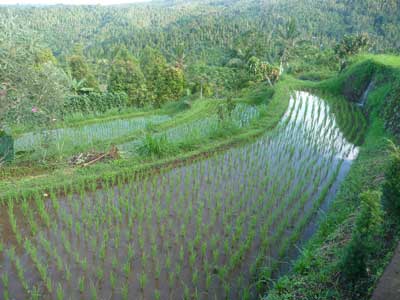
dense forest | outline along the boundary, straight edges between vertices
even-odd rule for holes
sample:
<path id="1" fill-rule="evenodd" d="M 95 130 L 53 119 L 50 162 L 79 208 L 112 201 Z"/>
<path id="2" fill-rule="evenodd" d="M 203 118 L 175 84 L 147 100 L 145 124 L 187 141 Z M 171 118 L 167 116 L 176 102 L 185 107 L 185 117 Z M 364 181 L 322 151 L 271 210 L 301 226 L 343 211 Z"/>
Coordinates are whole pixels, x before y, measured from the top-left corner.
<path id="1" fill-rule="evenodd" d="M 25 100 L 55 115 L 49 118 L 60 117 L 61 111 L 93 111 L 93 103 L 108 103 L 103 107 L 96 106 L 96 110 L 105 110 L 114 106 L 158 106 L 166 102 L 196 93 L 217 97 L 244 87 L 253 81 L 265 80 L 265 76 L 255 73 L 268 73 L 275 78 L 273 68 L 284 66 L 287 72 L 295 74 L 312 70 L 315 65 L 323 65 L 326 70 L 337 70 L 340 59 L 333 49 L 344 37 L 364 34 L 368 36 L 368 48 L 374 52 L 400 52 L 399 21 L 399 1 L 316 1 L 312 0 L 292 1 L 272 1 L 172 1 L 104 7 L 100 6 L 66 6 L 60 5 L 48 7 L 6 6 L 0 8 L 1 49 L 0 58 L 2 67 L 0 76 L 2 99 L 12 105 L 2 106 L 2 117 L 10 116 L 7 111 L 18 111 L 20 115 L 15 121 L 27 120 Z M 48 96 L 57 100 L 49 102 Z"/>

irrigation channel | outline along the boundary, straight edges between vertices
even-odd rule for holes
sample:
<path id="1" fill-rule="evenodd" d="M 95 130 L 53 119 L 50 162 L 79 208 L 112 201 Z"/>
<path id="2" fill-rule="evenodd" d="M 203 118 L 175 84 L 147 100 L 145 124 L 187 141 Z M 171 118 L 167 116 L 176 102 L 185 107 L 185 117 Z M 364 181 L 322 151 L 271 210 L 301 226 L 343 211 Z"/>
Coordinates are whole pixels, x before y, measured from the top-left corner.
<path id="1" fill-rule="evenodd" d="M 345 176 L 353 159 L 358 155 L 358 149 L 344 137 L 327 102 L 305 92 L 296 92 L 291 99 L 288 109 L 277 128 L 250 144 L 225 151 L 187 165 L 164 171 L 159 174 L 136 176 L 128 181 L 116 182 L 108 188 L 68 194 L 62 197 L 37 195 L 34 200 L 24 200 L 2 207 L 0 211 L 1 236 L 0 267 L 0 289 L 2 298 L 27 299 L 247 299 L 255 297 L 257 285 L 252 283 L 261 268 L 268 274 L 280 268 L 280 261 L 287 255 L 301 237 L 315 215 Z"/>

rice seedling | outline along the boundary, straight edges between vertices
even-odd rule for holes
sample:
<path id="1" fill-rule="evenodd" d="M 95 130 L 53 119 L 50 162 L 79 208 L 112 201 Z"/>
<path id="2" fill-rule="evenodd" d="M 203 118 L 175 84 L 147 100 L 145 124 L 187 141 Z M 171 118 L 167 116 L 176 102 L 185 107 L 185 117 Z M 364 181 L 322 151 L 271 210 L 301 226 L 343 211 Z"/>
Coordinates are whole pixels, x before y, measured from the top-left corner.
<path id="1" fill-rule="evenodd" d="M 10 298 L 9 297 L 9 293 L 8 289 L 4 289 L 3 293 L 3 297 L 5 300 L 9 300 Z"/>
<path id="2" fill-rule="evenodd" d="M 124 264 L 122 268 L 126 278 L 128 278 L 130 274 L 131 270 L 131 266 L 129 262 L 128 262 Z"/>
<path id="3" fill-rule="evenodd" d="M 104 271 L 102 267 L 101 266 L 97 267 L 96 274 L 96 275 L 98 282 L 102 282 L 104 278 Z"/>
<path id="4" fill-rule="evenodd" d="M 207 270 L 206 274 L 205 285 L 206 290 L 209 291 L 211 285 L 212 275 L 210 272 L 210 271 Z"/>
<path id="5" fill-rule="evenodd" d="M 9 275 L 7 273 L 3 273 L 1 276 L 1 280 L 3 285 L 4 290 L 8 290 L 9 286 Z"/>
<path id="6" fill-rule="evenodd" d="M 145 291 L 144 290 L 147 284 L 147 275 L 145 271 L 144 271 L 139 274 L 139 283 L 141 291 Z"/>
<path id="7" fill-rule="evenodd" d="M 67 128 L 63 128 L 51 130 L 40 133 L 35 133 L 33 132 L 24 134 L 15 141 L 15 146 L 17 151 L 27 151 L 36 147 L 42 144 L 46 141 L 52 147 L 60 151 L 64 148 L 65 144 L 81 146 L 83 144 L 92 145 L 99 141 L 109 140 L 116 137 L 120 137 L 128 134 L 132 134 L 132 132 L 142 130 L 149 124 L 160 124 L 170 119 L 168 116 L 150 116 L 124 120 L 117 120 L 105 122 L 101 122 L 81 127 Z"/>
<path id="8" fill-rule="evenodd" d="M 70 282 L 72 276 L 69 265 L 66 262 L 65 267 L 65 279 L 68 281 L 66 282 Z"/>
<path id="9" fill-rule="evenodd" d="M 50 192 L 50 197 L 36 196 L 32 206 L 24 198 L 18 207 L 11 202 L 6 209 L 12 233 L 15 238 L 15 246 L 22 245 L 32 264 L 20 261 L 18 268 L 26 267 L 38 274 L 38 284 L 46 288 L 45 297 L 58 297 L 59 292 L 66 299 L 81 294 L 93 299 L 110 297 L 103 292 L 109 287 L 116 292 L 119 282 L 131 278 L 133 271 L 137 274 L 138 288 L 129 287 L 130 298 L 148 297 L 148 291 L 154 282 L 158 282 L 152 297 L 205 298 L 209 297 L 246 299 L 250 297 L 251 280 L 266 264 L 265 279 L 278 268 L 291 246 L 300 238 L 303 231 L 330 192 L 330 188 L 337 179 L 344 160 L 355 158 L 358 149 L 350 144 L 338 128 L 337 122 L 324 101 L 303 93 L 298 93 L 293 96 L 285 116 L 275 130 L 251 144 L 226 151 L 181 167 L 150 175 L 143 173 L 131 177 L 127 173 L 122 178 L 111 176 L 101 191 L 94 182 L 88 189 L 82 184 L 73 191 L 65 186 L 66 195 L 61 197 Z M 184 129 L 188 132 L 215 133 L 219 125 L 204 123 L 204 127 Z M 78 281 L 75 288 L 60 286 L 57 275 L 63 275 L 67 282 Z M 243 115 L 237 117 L 233 114 L 235 126 L 246 126 L 250 124 Z M 128 285 L 119 286 L 122 299 L 128 296 Z M 169 131 L 171 141 L 178 141 L 181 137 Z M 19 279 L 18 272 L 9 274 L 10 280 Z M 168 288 L 158 285 L 165 277 Z M 232 284 L 242 273 L 241 284 Z M 0 243 L 0 255 L 5 244 Z M 30 233 L 29 239 L 21 234 Z M 257 285 L 262 290 L 264 282 Z M 271 255 L 271 261 L 264 260 Z M 235 121 L 243 118 L 244 122 Z"/>
<path id="10" fill-rule="evenodd" d="M 119 262 L 116 256 L 114 255 L 113 255 L 111 263 L 112 264 L 112 268 L 115 270 L 119 269 L 118 268 Z"/>
<path id="11" fill-rule="evenodd" d="M 46 277 L 45 281 L 45 285 L 48 292 L 51 294 L 53 290 L 53 283 L 51 278 L 50 277 Z"/>
<path id="12" fill-rule="evenodd" d="M 58 283 L 56 292 L 57 298 L 57 300 L 63 300 L 64 298 L 64 291 L 62 285 L 59 283 Z"/>
<path id="13" fill-rule="evenodd" d="M 80 276 L 78 280 L 78 284 L 79 292 L 82 294 L 85 290 L 85 278 L 84 276 Z"/>
<path id="14" fill-rule="evenodd" d="M 86 258 L 82 258 L 79 262 L 79 264 L 81 267 L 84 273 L 85 272 L 87 271 L 87 260 Z"/>
<path id="15" fill-rule="evenodd" d="M 124 283 L 121 288 L 121 291 L 122 299 L 127 300 L 128 298 L 128 284 L 126 283 Z"/>
<path id="16" fill-rule="evenodd" d="M 96 287 L 94 283 L 92 282 L 90 282 L 90 296 L 91 300 L 97 300 L 98 296 L 97 288 Z"/>
<path id="17" fill-rule="evenodd" d="M 41 298 L 42 294 L 40 292 L 38 287 L 34 286 L 30 292 L 31 299 L 34 300 L 39 300 Z"/>
<path id="18" fill-rule="evenodd" d="M 157 288 L 154 292 L 154 299 L 159 300 L 161 299 L 161 294 L 159 290 Z"/>
<path id="19" fill-rule="evenodd" d="M 197 286 L 198 281 L 199 277 L 199 273 L 197 269 L 195 269 L 192 275 L 192 284 L 195 286 Z"/>
<path id="20" fill-rule="evenodd" d="M 189 287 L 183 282 L 182 281 L 183 289 L 183 299 L 188 300 L 191 298 L 190 291 Z"/>

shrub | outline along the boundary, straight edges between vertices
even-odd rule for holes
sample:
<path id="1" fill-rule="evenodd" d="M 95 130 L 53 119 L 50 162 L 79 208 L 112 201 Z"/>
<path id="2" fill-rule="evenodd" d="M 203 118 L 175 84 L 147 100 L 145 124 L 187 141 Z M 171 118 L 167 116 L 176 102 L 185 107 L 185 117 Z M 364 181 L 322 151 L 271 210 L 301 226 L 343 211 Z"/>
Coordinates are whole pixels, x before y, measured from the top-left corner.
<path id="1" fill-rule="evenodd" d="M 104 112 L 113 108 L 122 108 L 128 106 L 128 97 L 126 93 L 122 92 L 118 92 L 116 93 L 92 93 L 80 95 L 75 95 L 67 97 L 65 105 L 65 111 L 72 113 L 83 112 L 81 113 Z"/>
<path id="2" fill-rule="evenodd" d="M 358 280 L 364 278 L 368 275 L 367 270 L 367 262 L 372 252 L 374 243 L 373 238 L 377 232 L 382 220 L 381 217 L 382 213 L 380 205 L 381 197 L 381 193 L 376 191 L 368 191 L 361 194 L 360 197 L 361 202 L 360 211 L 355 223 L 355 227 L 353 231 L 351 240 L 349 244 L 346 248 L 343 256 L 339 264 L 339 269 L 340 269 L 343 282 L 350 285 L 350 287 L 354 288 Z"/>
<path id="3" fill-rule="evenodd" d="M 129 97 L 129 104 L 137 106 L 142 106 L 146 104 L 145 101 L 147 90 L 146 86 L 144 82 L 144 76 L 140 68 L 139 62 L 131 55 L 127 49 L 121 48 L 118 52 L 112 64 L 111 68 L 109 84 L 109 90 L 115 93 L 120 92 L 125 92 Z"/>
<path id="4" fill-rule="evenodd" d="M 147 134 L 138 148 L 138 153 L 143 156 L 149 156 L 162 157 L 175 152 L 178 150 L 178 147 L 169 141 L 168 140 L 166 135 L 156 136 L 152 136 L 151 134 Z"/>
<path id="5" fill-rule="evenodd" d="M 14 142 L 12 137 L 6 134 L 6 132 L 0 129 L 0 166 L 5 162 L 9 162 L 13 160 L 14 158 Z"/>
<path id="6" fill-rule="evenodd" d="M 386 173 L 386 178 L 385 182 L 383 186 L 383 204 L 386 211 L 388 215 L 392 217 L 397 223 L 400 223 L 400 149 L 391 142 L 392 152 L 392 158 L 391 163 Z"/>

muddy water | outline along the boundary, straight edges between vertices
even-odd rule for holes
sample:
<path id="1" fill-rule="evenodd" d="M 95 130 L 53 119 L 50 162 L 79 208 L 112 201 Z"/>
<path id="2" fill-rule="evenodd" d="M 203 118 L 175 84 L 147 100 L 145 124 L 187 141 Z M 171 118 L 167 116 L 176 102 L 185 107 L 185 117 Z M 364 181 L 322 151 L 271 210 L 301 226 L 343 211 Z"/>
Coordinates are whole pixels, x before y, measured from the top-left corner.
<path id="1" fill-rule="evenodd" d="M 227 151 L 209 158 L 153 176 L 139 179 L 134 178 L 127 184 L 122 182 L 102 191 L 84 192 L 60 198 L 38 196 L 36 200 L 2 208 L 0 213 L 1 237 L 4 247 L 0 254 L 0 273 L 9 279 L 8 286 L 3 278 L 0 283 L 1 296 L 7 294 L 16 299 L 30 298 L 33 290 L 39 294 L 39 299 L 89 299 L 236 299 L 256 298 L 257 286 L 254 281 L 262 270 L 272 273 L 282 266 L 278 262 L 291 253 L 295 242 L 312 232 L 313 216 L 332 198 L 349 169 L 349 165 L 358 153 L 358 148 L 348 142 L 337 126 L 334 115 L 325 101 L 304 92 L 296 92 L 290 101 L 288 110 L 277 128 L 254 143 Z"/>

